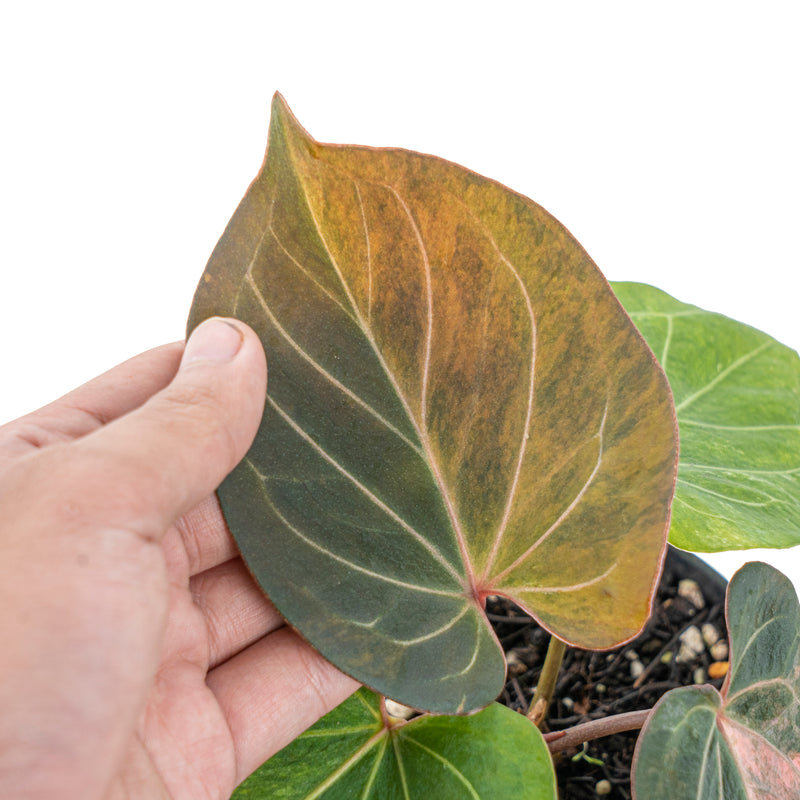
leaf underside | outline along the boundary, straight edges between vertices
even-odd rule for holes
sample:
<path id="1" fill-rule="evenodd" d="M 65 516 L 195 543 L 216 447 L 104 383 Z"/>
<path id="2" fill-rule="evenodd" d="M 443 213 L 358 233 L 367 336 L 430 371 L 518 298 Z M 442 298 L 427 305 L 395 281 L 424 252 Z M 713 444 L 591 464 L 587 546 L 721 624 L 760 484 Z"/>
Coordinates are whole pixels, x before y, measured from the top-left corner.
<path id="1" fill-rule="evenodd" d="M 800 543 L 800 358 L 797 353 L 762 332 L 728 318 L 681 302 L 653 287 L 635 283 L 613 283 L 614 290 L 665 369 L 673 391 L 680 431 L 681 451 L 670 533 L 670 543 L 685 549 L 707 552 L 735 549 L 793 546 Z"/>
<path id="2" fill-rule="evenodd" d="M 800 607 L 791 582 L 771 566 L 755 562 L 746 564 L 731 580 L 728 590 L 727 614 L 731 652 L 730 669 L 721 693 L 710 686 L 682 688 L 668 693 L 658 702 L 638 741 L 633 768 L 635 795 L 643 800 L 655 797 L 692 798 L 723 798 L 727 800 L 796 800 L 800 795 Z"/>
<path id="3" fill-rule="evenodd" d="M 556 800 L 555 777 L 549 751 L 539 731 L 524 717 L 496 703 L 475 715 L 462 717 L 420 717 L 394 729 L 384 723 L 379 696 L 363 688 L 243 781 L 231 800 L 331 800 L 349 798 L 364 800 L 407 800 L 411 798 L 446 798 L 450 800 L 491 800 L 500 797 L 522 800 Z"/>
<path id="4" fill-rule="evenodd" d="M 484 707 L 502 690 L 504 657 L 481 608 L 487 593 L 507 594 L 564 640 L 586 647 L 610 647 L 635 635 L 645 622 L 664 546 L 677 454 L 672 402 L 663 374 L 596 267 L 564 228 L 536 204 L 472 172 L 440 159 L 407 151 L 318 144 L 301 128 L 279 95 L 275 97 L 266 162 L 219 241 L 199 284 L 189 322 L 189 330 L 211 315 L 235 315 L 258 331 L 269 358 L 269 394 L 260 430 L 249 453 L 218 491 L 223 510 L 248 566 L 283 615 L 329 660 L 370 687 L 412 707 L 451 713 Z"/>

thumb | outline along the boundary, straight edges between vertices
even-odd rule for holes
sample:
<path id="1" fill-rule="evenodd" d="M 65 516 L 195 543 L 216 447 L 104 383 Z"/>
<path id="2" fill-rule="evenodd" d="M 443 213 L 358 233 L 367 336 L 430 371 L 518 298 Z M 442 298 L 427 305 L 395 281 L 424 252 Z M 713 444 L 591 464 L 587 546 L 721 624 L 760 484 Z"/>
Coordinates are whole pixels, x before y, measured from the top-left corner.
<path id="1" fill-rule="evenodd" d="M 4 650 L 0 665 L 0 773 L 25 776 L 22 787 L 58 781 L 68 796 L 92 796 L 110 783 L 110 769 L 120 762 L 159 662 L 168 591 L 163 554 L 146 545 L 159 542 L 174 520 L 209 495 L 244 455 L 257 430 L 265 399 L 266 365 L 262 346 L 253 331 L 235 320 L 210 319 L 197 328 L 187 343 L 178 370 L 169 384 L 136 409 L 74 441 L 53 444 L 20 459 L 4 473 L 0 482 L 0 620 Z M 35 771 L 44 753 L 52 769 Z M 143 379 L 120 373 L 119 384 Z M 115 392 L 130 395 L 130 388 L 118 384 Z"/>
<path id="2" fill-rule="evenodd" d="M 188 339 L 178 371 L 170 384 L 137 409 L 75 443 L 71 472 L 76 479 L 85 468 L 92 474 L 88 484 L 101 482 L 107 487 L 105 512 L 119 524 L 135 527 L 148 539 L 158 539 L 172 522 L 214 491 L 247 451 L 256 434 L 264 406 L 266 390 L 266 361 L 259 338 L 244 324 L 233 319 L 211 318 L 199 325 Z"/>

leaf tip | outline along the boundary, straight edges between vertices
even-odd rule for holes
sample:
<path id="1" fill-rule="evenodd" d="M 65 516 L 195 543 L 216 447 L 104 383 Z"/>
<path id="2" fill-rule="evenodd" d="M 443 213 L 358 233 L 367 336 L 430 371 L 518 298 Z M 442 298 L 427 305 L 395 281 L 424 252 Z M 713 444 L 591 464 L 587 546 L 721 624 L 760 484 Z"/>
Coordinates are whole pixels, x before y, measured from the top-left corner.
<path id="1" fill-rule="evenodd" d="M 302 142 L 313 152 L 315 141 L 299 122 L 281 93 L 277 90 L 273 96 L 271 108 L 270 138 L 277 135 L 284 139 Z"/>
<path id="2" fill-rule="evenodd" d="M 271 109 L 273 117 L 279 115 L 277 114 L 286 113 L 291 114 L 291 111 L 286 100 L 279 90 L 274 93 L 272 100 Z"/>

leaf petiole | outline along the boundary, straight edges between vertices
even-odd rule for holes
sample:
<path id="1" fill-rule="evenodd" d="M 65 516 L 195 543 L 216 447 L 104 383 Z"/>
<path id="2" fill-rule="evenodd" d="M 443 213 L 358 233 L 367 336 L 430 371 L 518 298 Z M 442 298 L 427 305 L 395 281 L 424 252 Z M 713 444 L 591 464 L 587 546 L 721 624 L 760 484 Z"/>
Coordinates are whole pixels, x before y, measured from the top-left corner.
<path id="1" fill-rule="evenodd" d="M 529 708 L 527 716 L 540 728 L 545 719 L 554 694 L 558 676 L 566 651 L 567 645 L 555 636 L 551 636 L 541 674 Z"/>
<path id="2" fill-rule="evenodd" d="M 561 752 L 572 747 L 576 747 L 598 738 L 630 730 L 638 730 L 642 727 L 653 709 L 646 709 L 611 716 L 590 721 L 566 730 L 544 734 L 544 738 L 551 753 Z"/>

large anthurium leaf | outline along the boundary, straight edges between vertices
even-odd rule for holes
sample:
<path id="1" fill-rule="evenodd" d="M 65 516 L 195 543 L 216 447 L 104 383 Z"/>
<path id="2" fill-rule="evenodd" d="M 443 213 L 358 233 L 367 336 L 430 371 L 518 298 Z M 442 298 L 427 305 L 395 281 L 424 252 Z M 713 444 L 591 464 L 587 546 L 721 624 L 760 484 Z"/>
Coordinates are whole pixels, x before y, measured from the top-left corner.
<path id="1" fill-rule="evenodd" d="M 389 720 L 382 706 L 379 696 L 363 688 L 267 762 L 238 787 L 231 800 L 350 800 L 428 800 L 435 797 L 450 800 L 492 800 L 509 797 L 518 800 L 556 800 L 555 775 L 549 751 L 539 730 L 523 716 L 495 703 L 473 716 L 421 716 L 407 723 Z"/>
<path id="2" fill-rule="evenodd" d="M 665 368 L 673 391 L 680 430 L 681 446 L 677 487 L 669 539 L 676 547 L 703 552 L 762 547 L 785 547 L 800 544 L 800 358 L 797 353 L 762 332 L 728 318 L 681 302 L 653 287 L 636 283 L 613 283 L 613 289 Z"/>
<path id="3" fill-rule="evenodd" d="M 310 138 L 276 95 L 266 161 L 215 249 L 198 288 L 188 328 L 213 314 L 234 315 L 257 329 L 269 356 L 269 394 L 259 434 L 250 452 L 218 491 L 226 519 L 251 570 L 284 616 L 333 663 L 376 690 L 410 706 L 444 712 L 466 711 L 487 705 L 502 689 L 505 660 L 481 608 L 487 593 L 509 594 L 561 638 L 588 647 L 608 647 L 635 635 L 645 621 L 665 541 L 676 459 L 676 429 L 669 390 L 662 371 L 593 263 L 562 226 L 535 204 L 499 185 L 443 160 L 406 151 L 322 145 Z"/>
<path id="4" fill-rule="evenodd" d="M 790 580 L 769 565 L 752 561 L 739 570 L 730 581 L 726 606 L 731 654 L 730 669 L 721 693 L 711 686 L 689 687 L 669 692 L 658 702 L 637 743 L 633 772 L 635 795 L 643 800 L 659 797 L 683 798 L 723 798 L 727 800 L 796 800 L 800 795 L 800 606 Z"/>

